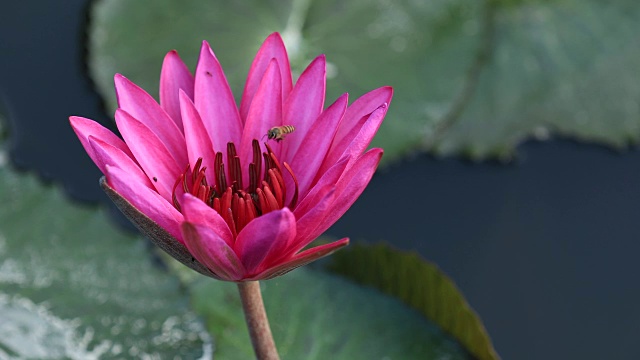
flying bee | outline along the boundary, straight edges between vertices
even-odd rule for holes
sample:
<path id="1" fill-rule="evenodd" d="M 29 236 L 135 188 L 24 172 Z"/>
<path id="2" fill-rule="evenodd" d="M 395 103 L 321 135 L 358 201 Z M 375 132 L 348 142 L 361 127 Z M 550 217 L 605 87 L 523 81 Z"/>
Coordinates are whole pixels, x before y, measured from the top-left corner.
<path id="1" fill-rule="evenodd" d="M 284 125 L 282 126 L 274 127 L 268 130 L 266 135 L 268 139 L 272 139 L 277 141 L 278 142 L 282 140 L 286 137 L 286 135 L 291 133 L 295 131 L 295 127 L 291 125 Z"/>

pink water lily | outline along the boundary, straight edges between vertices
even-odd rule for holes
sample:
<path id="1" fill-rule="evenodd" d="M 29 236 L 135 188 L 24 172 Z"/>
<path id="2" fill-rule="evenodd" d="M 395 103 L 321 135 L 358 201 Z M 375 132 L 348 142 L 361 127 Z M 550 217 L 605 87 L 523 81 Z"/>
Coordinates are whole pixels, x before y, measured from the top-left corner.
<path id="1" fill-rule="evenodd" d="M 323 54 L 314 59 L 293 85 L 288 57 L 280 35 L 275 32 L 265 40 L 251 65 L 239 109 L 236 104 L 220 64 L 208 44 L 203 42 L 194 77 L 174 50 L 166 55 L 161 71 L 159 103 L 143 90 L 122 75 L 114 76 L 119 107 L 114 116 L 123 140 L 92 120 L 75 116 L 70 118 L 71 125 L 91 158 L 103 173 L 102 186 L 123 212 L 160 247 L 192 269 L 217 279 L 239 282 L 272 278 L 331 253 L 348 244 L 348 238 L 304 250 L 315 239 L 341 217 L 360 195 L 370 180 L 382 156 L 382 149 L 366 150 L 386 114 L 392 95 L 391 87 L 383 87 L 367 93 L 348 106 L 348 97 L 345 93 L 325 109 L 326 63 Z M 295 130 L 282 139 L 270 139 L 265 136 L 270 128 L 291 125 Z"/>

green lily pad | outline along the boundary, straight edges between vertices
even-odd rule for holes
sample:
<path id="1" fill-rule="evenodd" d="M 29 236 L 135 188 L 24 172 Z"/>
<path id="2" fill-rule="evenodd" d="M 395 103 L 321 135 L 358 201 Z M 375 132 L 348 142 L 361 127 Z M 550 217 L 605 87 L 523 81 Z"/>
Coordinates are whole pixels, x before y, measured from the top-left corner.
<path id="1" fill-rule="evenodd" d="M 181 358 L 211 358 L 213 344 L 201 321 L 189 308 L 189 300 L 176 277 L 168 274 L 152 264 L 145 242 L 115 229 L 102 211 L 71 203 L 54 187 L 41 185 L 32 175 L 18 174 L 8 168 L 5 152 L 0 152 L 0 251 L 0 358 L 42 359 Z"/>
<path id="2" fill-rule="evenodd" d="M 281 31 L 289 50 L 293 69 L 298 72 L 318 53 L 326 53 L 328 61 L 328 99 L 334 99 L 346 90 L 354 98 L 380 85 L 392 85 L 395 89 L 393 104 L 373 144 L 386 149 L 385 162 L 417 149 L 427 149 L 443 155 L 464 154 L 477 160 L 492 156 L 509 159 L 516 145 L 528 137 L 544 139 L 557 135 L 623 148 L 640 140 L 640 84 L 632 74 L 640 72 L 640 10 L 632 0 L 604 2 L 594 0 L 530 1 L 487 0 L 383 1 L 313 1 L 309 0 L 236 2 L 160 0 L 152 2 L 112 0 L 95 2 L 90 28 L 89 67 L 98 87 L 113 109 L 115 105 L 112 77 L 115 72 L 123 73 L 152 93 L 157 93 L 160 66 L 165 53 L 175 47 L 191 67 L 195 66 L 201 39 L 209 40 L 218 55 L 238 99 L 251 60 L 263 39 L 273 31 Z"/>
<path id="3" fill-rule="evenodd" d="M 261 283 L 265 305 L 278 350 L 282 359 L 470 359 L 469 354 L 455 342 L 417 312 L 410 309 L 396 299 L 384 295 L 373 289 L 360 286 L 336 276 L 306 268 L 301 268 L 281 277 Z M 236 284 L 217 282 L 202 277 L 191 284 L 194 307 L 206 320 L 210 331 L 216 339 L 216 357 L 223 359 L 247 359 L 253 356 Z"/>
<path id="4" fill-rule="evenodd" d="M 529 136 L 545 139 L 556 134 L 580 140 L 605 144 L 621 149 L 640 140 L 640 83 L 634 75 L 640 72 L 640 9 L 635 1 L 625 0 L 603 2 L 592 0 L 568 0 L 564 1 L 490 1 L 486 16 L 490 24 L 486 34 L 491 51 L 485 65 L 478 74 L 474 93 L 461 111 L 459 116 L 435 143 L 437 151 L 443 154 L 463 152 L 476 160 L 491 155 L 509 158 L 518 143 Z"/>
<path id="5" fill-rule="evenodd" d="M 436 266 L 424 260 L 416 253 L 397 251 L 384 244 L 374 245 L 376 246 L 356 244 L 332 256 L 329 269 L 362 284 L 369 285 L 401 300 L 437 324 L 454 337 L 478 360 L 494 360 L 499 358 L 481 321 L 452 281 Z"/>

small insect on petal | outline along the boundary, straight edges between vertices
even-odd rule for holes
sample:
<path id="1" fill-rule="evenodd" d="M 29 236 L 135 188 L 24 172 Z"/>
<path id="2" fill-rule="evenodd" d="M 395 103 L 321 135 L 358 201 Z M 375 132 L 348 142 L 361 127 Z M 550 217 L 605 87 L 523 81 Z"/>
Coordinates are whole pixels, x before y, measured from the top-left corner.
<path id="1" fill-rule="evenodd" d="M 292 125 L 285 125 L 283 126 L 274 127 L 270 129 L 269 129 L 265 135 L 268 139 L 272 140 L 276 140 L 278 142 L 284 139 L 286 135 L 291 133 L 295 131 L 295 127 Z"/>

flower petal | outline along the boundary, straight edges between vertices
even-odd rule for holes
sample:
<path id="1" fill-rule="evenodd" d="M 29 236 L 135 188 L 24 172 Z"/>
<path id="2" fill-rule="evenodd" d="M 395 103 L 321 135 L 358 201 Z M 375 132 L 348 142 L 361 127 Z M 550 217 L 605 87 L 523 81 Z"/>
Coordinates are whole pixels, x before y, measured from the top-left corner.
<path id="1" fill-rule="evenodd" d="M 350 243 L 348 238 L 344 238 L 332 243 L 319 246 L 306 250 L 295 256 L 283 263 L 265 270 L 259 274 L 244 280 L 248 281 L 259 280 L 266 280 L 283 275 L 297 268 L 331 254 L 341 248 L 346 246 Z"/>
<path id="2" fill-rule="evenodd" d="M 221 238 L 217 232 L 205 225 L 198 225 L 188 222 L 184 222 L 181 226 L 186 246 L 195 259 L 206 266 L 223 280 L 230 281 L 236 281 L 241 280 L 245 272 L 245 270 L 240 260 L 229 245 Z"/>
<path id="3" fill-rule="evenodd" d="M 106 176 L 108 185 L 129 202 L 139 211 L 148 217 L 180 242 L 184 243 L 180 228 L 180 224 L 183 220 L 183 216 L 170 204 L 156 192 L 136 180 L 138 179 L 125 170 L 114 166 L 106 165 Z"/>
<path id="4" fill-rule="evenodd" d="M 182 263 L 186 266 L 204 275 L 218 279 L 220 278 L 211 272 L 208 268 L 193 258 L 191 254 L 182 242 L 181 234 L 177 237 L 172 235 L 163 227 L 143 213 L 108 184 L 106 176 L 103 176 L 100 180 L 100 185 L 105 192 L 127 218 L 150 240 L 157 246 L 175 259 Z M 157 193 L 156 196 L 160 201 L 165 202 Z M 149 196 L 147 201 L 153 197 Z M 181 219 L 176 223 L 181 223 Z"/>
<path id="5" fill-rule="evenodd" d="M 326 194 L 329 191 L 335 187 L 337 182 L 342 176 L 349 162 L 350 158 L 343 158 L 326 172 L 322 173 L 319 179 L 307 195 L 299 201 L 298 205 L 294 208 L 294 214 L 297 219 L 301 218 L 304 214 L 315 206 Z"/>
<path id="6" fill-rule="evenodd" d="M 149 128 L 122 109 L 117 109 L 115 117 L 117 126 L 144 171 L 149 179 L 153 179 L 153 183 L 159 194 L 163 196 L 166 200 L 171 201 L 173 189 L 176 180 L 180 175 L 182 170 L 163 143 Z"/>
<path id="7" fill-rule="evenodd" d="M 325 195 L 317 204 L 301 217 L 297 219 L 296 227 L 297 229 L 297 235 L 295 241 L 287 246 L 287 255 L 296 253 L 318 237 L 314 231 L 322 222 L 327 216 L 335 201 L 335 187 L 328 191 Z"/>
<path id="8" fill-rule="evenodd" d="M 324 160 L 338 125 L 347 107 L 349 95 L 345 94 L 340 97 L 319 116 L 307 133 L 304 139 L 303 144 L 292 159 L 290 165 L 294 173 L 297 177 L 300 198 L 304 198 L 314 184 L 314 180 L 316 180 L 316 175 Z M 288 188 L 293 187 L 293 182 L 289 176 L 286 179 Z M 293 194 L 286 194 L 289 196 L 285 203 L 289 203 Z"/>
<path id="9" fill-rule="evenodd" d="M 227 142 L 239 143 L 242 135 L 242 124 L 234 98 L 221 66 L 207 42 L 203 41 L 196 71 L 194 100 L 195 106 L 209 135 L 213 147 L 226 156 L 226 148 Z"/>
<path id="10" fill-rule="evenodd" d="M 184 91 L 190 99 L 193 99 L 194 91 L 194 79 L 189 70 L 179 56 L 176 50 L 171 50 L 165 57 L 162 66 L 159 89 L 160 105 L 174 121 L 179 129 L 183 129 L 179 97 L 179 90 Z"/>
<path id="11" fill-rule="evenodd" d="M 208 227 L 218 234 L 219 237 L 225 241 L 230 246 L 234 246 L 234 241 L 232 233 L 224 219 L 220 215 L 220 214 L 199 199 L 189 193 L 183 195 L 181 204 L 185 220 L 196 225 L 203 225 Z"/>
<path id="12" fill-rule="evenodd" d="M 134 157 L 125 142 L 102 125 L 95 121 L 87 118 L 75 116 L 71 116 L 69 119 L 73 129 L 85 150 L 90 157 L 98 166 L 104 174 L 104 169 L 98 165 L 95 155 L 89 141 L 89 136 L 92 136 L 105 142 L 108 143 L 124 152 L 128 156 L 134 160 Z"/>
<path id="13" fill-rule="evenodd" d="M 117 167 L 125 171 L 129 176 L 133 177 L 135 182 L 142 184 L 152 189 L 156 189 L 149 179 L 136 162 L 135 162 L 126 154 L 120 149 L 106 142 L 91 135 L 89 138 L 89 142 L 96 157 L 98 167 L 102 170 L 103 174 L 106 174 L 106 166 L 109 165 Z"/>
<path id="14" fill-rule="evenodd" d="M 162 142 L 177 163 L 182 164 L 186 164 L 187 160 L 186 148 L 184 146 L 184 139 L 182 131 L 170 117 L 150 95 L 142 89 L 120 74 L 116 74 L 114 79 L 119 107 L 142 123 L 156 135 Z M 131 147 L 131 142 L 127 144 Z"/>
<path id="15" fill-rule="evenodd" d="M 263 78 L 264 73 L 268 67 L 271 60 L 276 59 L 279 66 L 281 83 L 282 99 L 285 100 L 291 91 L 292 87 L 292 82 L 290 66 L 288 56 L 282 39 L 278 33 L 271 33 L 263 43 L 251 65 L 243 93 L 240 109 L 240 115 L 244 123 L 247 118 L 251 104 Z"/>
<path id="16" fill-rule="evenodd" d="M 323 110 L 325 97 L 326 83 L 326 60 L 324 55 L 320 55 L 315 59 L 311 63 L 300 76 L 285 103 L 283 110 L 283 125 L 293 125 L 295 128 L 295 133 L 288 137 L 287 141 L 284 143 L 283 156 L 282 160 L 291 163 L 293 158 L 301 144 L 309 145 L 306 140 L 307 133 Z M 337 123 L 334 129 L 337 128 Z"/>
<path id="17" fill-rule="evenodd" d="M 205 173 L 208 179 L 215 179 L 214 167 L 215 159 L 215 152 L 201 118 L 193 103 L 186 93 L 180 90 L 180 105 L 187 149 L 189 162 L 192 170 L 199 158 L 202 158 L 202 166 L 206 167 Z"/>
<path id="18" fill-rule="evenodd" d="M 326 211 L 327 215 L 321 222 L 318 227 L 313 230 L 309 237 L 314 238 L 320 235 L 332 225 L 349 209 L 364 190 L 375 172 L 383 153 L 383 149 L 375 148 L 367 152 L 354 162 L 354 165 L 346 171 L 336 185 L 336 189 L 335 200 L 328 210 Z"/>
<path id="19" fill-rule="evenodd" d="M 234 249 L 241 259 L 249 275 L 253 274 L 258 270 L 265 259 L 269 257 L 277 257 L 277 254 L 285 249 L 286 245 L 292 242 L 296 235 L 296 230 L 295 217 L 287 207 L 282 209 L 273 211 L 256 218 L 247 224 L 240 232 L 237 237 Z"/>
<path id="20" fill-rule="evenodd" d="M 358 158 L 366 149 L 375 135 L 385 117 L 388 108 L 387 104 L 383 104 L 369 115 L 364 117 L 361 126 L 354 126 L 351 132 L 342 138 L 340 142 L 336 143 L 337 137 L 335 138 L 331 148 L 327 154 L 323 164 L 320 168 L 319 172 L 321 173 L 330 167 L 338 159 L 349 157 L 354 160 Z M 348 166 L 349 168 L 352 164 L 351 162 Z"/>
<path id="21" fill-rule="evenodd" d="M 266 71 L 258 89 L 254 97 L 246 120 L 241 142 L 240 153 L 240 157 L 243 164 L 248 164 L 252 162 L 253 155 L 252 140 L 262 138 L 270 128 L 282 125 L 282 115 L 281 84 L 277 61 L 272 59 Z M 270 145 L 276 157 L 280 158 L 281 146 L 280 142 L 271 142 Z M 248 172 L 245 176 L 248 178 Z"/>
<path id="22" fill-rule="evenodd" d="M 336 138 L 334 143 L 338 143 L 342 142 L 343 138 L 352 131 L 353 127 L 357 125 L 361 118 L 371 113 L 383 104 L 390 104 L 393 94 L 393 88 L 389 86 L 385 86 L 371 91 L 363 95 L 359 98 L 348 108 L 336 134 Z"/>

